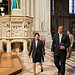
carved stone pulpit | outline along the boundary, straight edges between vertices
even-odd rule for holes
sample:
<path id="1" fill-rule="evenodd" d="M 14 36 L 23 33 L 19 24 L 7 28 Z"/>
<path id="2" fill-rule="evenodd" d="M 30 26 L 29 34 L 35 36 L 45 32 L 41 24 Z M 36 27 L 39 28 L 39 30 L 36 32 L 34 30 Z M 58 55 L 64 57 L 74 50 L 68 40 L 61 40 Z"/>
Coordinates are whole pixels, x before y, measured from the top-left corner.
<path id="1" fill-rule="evenodd" d="M 22 46 L 27 48 L 26 45 L 27 47 L 27 42 L 25 42 L 29 39 L 33 38 L 32 25 L 33 27 L 32 23 L 33 25 L 33 18 L 26 16 L 19 16 L 21 15 L 17 16 L 11 15 L 13 16 L 7 16 L 1 17 L 0 15 L 0 38 L 1 38 L 0 42 L 3 43 L 1 42 L 6 42 L 7 44 L 7 52 L 11 52 L 11 46 L 10 48 L 11 44 L 11 43 L 16 42 L 22 42 L 25 44 Z M 24 47 L 23 49 L 25 49 Z"/>

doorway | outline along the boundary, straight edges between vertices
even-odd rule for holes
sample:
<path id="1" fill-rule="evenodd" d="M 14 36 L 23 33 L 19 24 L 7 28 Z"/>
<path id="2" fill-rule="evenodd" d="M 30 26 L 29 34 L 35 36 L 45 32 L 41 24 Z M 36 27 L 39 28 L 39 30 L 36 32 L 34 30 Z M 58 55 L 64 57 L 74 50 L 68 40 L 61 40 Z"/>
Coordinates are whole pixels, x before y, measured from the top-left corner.
<path id="1" fill-rule="evenodd" d="M 23 51 L 23 42 L 15 42 L 11 44 L 11 50 L 14 51 L 18 51 L 16 52 Z"/>

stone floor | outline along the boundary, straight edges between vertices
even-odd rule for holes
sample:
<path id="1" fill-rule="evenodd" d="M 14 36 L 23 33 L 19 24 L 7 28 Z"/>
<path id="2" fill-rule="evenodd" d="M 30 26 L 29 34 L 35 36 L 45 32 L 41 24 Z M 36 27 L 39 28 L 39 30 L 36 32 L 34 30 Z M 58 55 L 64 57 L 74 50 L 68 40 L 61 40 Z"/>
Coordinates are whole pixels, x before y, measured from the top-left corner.
<path id="1" fill-rule="evenodd" d="M 44 71 L 42 72 L 40 72 L 40 66 L 37 62 L 36 67 L 37 65 L 36 70 L 36 74 L 39 75 L 57 75 L 57 70 L 54 64 L 53 56 L 52 56 L 50 51 L 47 49 L 46 48 L 45 62 L 43 64 Z M 28 53 L 29 52 L 21 52 L 17 53 L 17 54 L 20 60 L 23 67 L 23 68 L 22 72 L 17 75 L 33 75 L 33 70 L 32 63 L 32 59 L 30 58 L 29 60 Z M 75 51 L 72 52 L 72 57 L 71 58 L 66 60 L 66 71 L 65 75 L 75 75 L 75 68 L 74 70 L 75 66 Z"/>

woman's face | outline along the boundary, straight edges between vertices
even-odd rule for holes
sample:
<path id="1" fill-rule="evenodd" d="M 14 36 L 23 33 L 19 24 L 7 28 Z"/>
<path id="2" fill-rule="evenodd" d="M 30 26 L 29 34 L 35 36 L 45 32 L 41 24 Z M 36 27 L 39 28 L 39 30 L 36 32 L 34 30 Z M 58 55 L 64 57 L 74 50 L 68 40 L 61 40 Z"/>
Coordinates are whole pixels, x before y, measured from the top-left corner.
<path id="1" fill-rule="evenodd" d="M 70 33 L 68 30 L 67 32 L 68 36 Z"/>
<path id="2" fill-rule="evenodd" d="M 39 38 L 38 33 L 35 37 L 36 40 L 40 39 Z"/>

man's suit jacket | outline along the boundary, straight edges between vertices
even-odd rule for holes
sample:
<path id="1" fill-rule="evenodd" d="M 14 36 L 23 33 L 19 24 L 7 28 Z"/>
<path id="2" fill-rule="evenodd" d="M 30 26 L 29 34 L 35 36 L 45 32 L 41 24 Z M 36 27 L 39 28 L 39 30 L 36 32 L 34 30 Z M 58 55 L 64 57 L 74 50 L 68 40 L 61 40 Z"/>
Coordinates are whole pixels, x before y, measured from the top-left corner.
<path id="1" fill-rule="evenodd" d="M 73 47 L 74 37 L 71 33 L 70 36 L 70 42 Z"/>
<path id="2" fill-rule="evenodd" d="M 39 39 L 38 40 L 37 49 L 36 46 L 35 39 L 33 39 L 31 43 L 30 51 L 29 52 L 29 56 L 30 56 L 32 52 L 32 58 L 34 58 L 36 54 L 36 52 L 39 56 L 44 55 L 45 55 L 45 51 L 43 41 Z"/>
<path id="3" fill-rule="evenodd" d="M 55 56 L 60 55 L 62 54 L 63 56 L 67 54 L 66 52 L 68 52 L 66 50 L 69 46 L 70 45 L 70 41 L 69 36 L 64 33 L 62 35 L 61 43 L 62 41 L 64 44 L 65 49 L 63 50 L 62 51 L 59 47 L 59 33 L 55 33 L 57 34 L 54 34 L 53 39 L 51 51 L 52 53 L 53 51 Z"/>
<path id="4" fill-rule="evenodd" d="M 70 47 L 73 46 L 74 38 L 74 37 L 71 33 L 69 39 L 70 37 L 70 40 L 71 46 L 68 47 L 67 50 L 67 57 L 70 58 L 72 53 L 72 47 Z"/>

